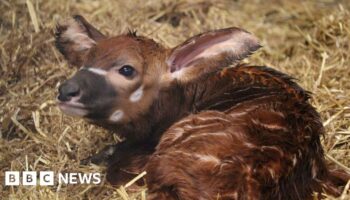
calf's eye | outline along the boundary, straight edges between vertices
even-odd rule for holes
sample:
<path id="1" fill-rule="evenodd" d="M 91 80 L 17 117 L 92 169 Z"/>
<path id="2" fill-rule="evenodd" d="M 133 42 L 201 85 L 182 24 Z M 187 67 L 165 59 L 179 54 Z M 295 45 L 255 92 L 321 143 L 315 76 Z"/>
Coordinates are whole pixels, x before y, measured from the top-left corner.
<path id="1" fill-rule="evenodd" d="M 132 77 L 134 75 L 135 71 L 135 70 L 132 66 L 128 65 L 126 65 L 122 66 L 119 70 L 119 73 L 124 76 L 127 77 Z"/>

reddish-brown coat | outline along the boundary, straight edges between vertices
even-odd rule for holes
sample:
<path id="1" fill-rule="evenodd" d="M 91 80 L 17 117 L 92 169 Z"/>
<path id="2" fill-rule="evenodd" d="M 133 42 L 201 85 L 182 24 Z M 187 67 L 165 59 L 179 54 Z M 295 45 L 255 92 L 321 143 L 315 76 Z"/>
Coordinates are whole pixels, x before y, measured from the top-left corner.
<path id="1" fill-rule="evenodd" d="M 133 62 L 141 75 L 136 81 L 146 86 L 145 98 L 137 104 L 128 103 L 125 98 L 119 101 L 119 107 L 128 110 L 128 116 L 122 122 L 112 123 L 102 119 L 93 121 L 110 130 L 116 131 L 128 139 L 115 147 L 115 153 L 109 158 L 108 179 L 113 184 L 121 184 L 144 170 L 147 170 L 148 199 L 154 199 L 292 199 L 312 199 L 313 192 L 326 192 L 333 195 L 339 195 L 342 187 L 349 179 L 349 175 L 338 171 L 331 172 L 326 165 L 320 139 L 324 131 L 319 115 L 308 101 L 310 95 L 294 82 L 289 76 L 267 67 L 237 65 L 225 67 L 247 56 L 259 47 L 256 39 L 243 30 L 234 28 L 211 32 L 196 36 L 172 50 L 163 48 L 152 40 L 130 34 L 107 39 L 81 17 L 76 17 L 74 22 L 59 26 L 56 40 L 58 47 L 69 62 L 75 65 L 89 65 L 106 69 L 118 58 L 123 57 Z M 112 85 L 118 92 L 125 91 L 121 96 L 133 91 L 137 85 L 130 88 L 121 86 L 123 79 L 119 77 Z M 176 80 L 172 79 L 172 71 L 181 71 Z M 222 47 L 227 47 L 226 41 L 235 48 L 222 51 Z M 66 31 L 71 26 L 70 32 L 71 36 Z"/>

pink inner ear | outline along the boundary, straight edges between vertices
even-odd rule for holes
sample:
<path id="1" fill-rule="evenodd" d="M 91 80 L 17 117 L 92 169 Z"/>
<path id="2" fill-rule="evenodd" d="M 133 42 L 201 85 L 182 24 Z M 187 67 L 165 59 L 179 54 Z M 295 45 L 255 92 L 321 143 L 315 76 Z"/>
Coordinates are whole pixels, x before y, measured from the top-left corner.
<path id="1" fill-rule="evenodd" d="M 200 40 L 202 41 L 195 41 L 195 40 L 188 45 L 183 47 L 179 49 L 178 53 L 174 56 L 172 61 L 168 60 L 174 65 L 171 65 L 171 72 L 173 72 L 179 70 L 184 67 L 187 67 L 190 63 L 198 58 L 203 57 L 202 55 L 208 54 L 206 55 L 214 54 L 213 50 L 215 50 L 215 46 L 219 46 L 221 42 L 222 43 L 229 39 L 229 35 L 225 35 L 218 37 L 213 36 L 215 35 L 210 35 Z"/>
<path id="2" fill-rule="evenodd" d="M 191 66 L 195 62 L 202 58 L 210 58 L 223 53 L 229 52 L 238 59 L 245 56 L 256 49 L 259 45 L 257 39 L 249 33 L 240 29 L 236 28 L 231 28 L 210 32 L 194 37 L 175 49 L 170 57 L 167 62 L 168 66 L 170 66 L 170 71 L 174 72 L 179 70 Z"/>
<path id="3" fill-rule="evenodd" d="M 75 51 L 81 51 L 92 47 L 96 43 L 93 39 L 88 36 L 84 29 L 78 22 L 73 19 L 70 19 L 69 21 L 68 19 L 65 25 L 67 28 L 65 32 L 63 32 L 61 37 L 71 42 L 74 42 L 74 46 L 73 47 Z"/>

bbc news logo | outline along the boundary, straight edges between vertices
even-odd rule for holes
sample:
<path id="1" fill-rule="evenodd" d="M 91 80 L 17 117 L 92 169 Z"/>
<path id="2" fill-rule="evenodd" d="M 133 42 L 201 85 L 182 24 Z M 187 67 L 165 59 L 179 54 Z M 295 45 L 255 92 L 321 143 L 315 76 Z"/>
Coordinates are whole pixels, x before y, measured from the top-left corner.
<path id="1" fill-rule="evenodd" d="M 94 184 L 96 185 L 101 183 L 101 177 L 100 173 L 59 173 L 56 177 L 53 171 L 42 171 L 38 172 L 34 171 L 24 171 L 20 173 L 19 171 L 5 171 L 5 186 L 16 186 L 20 185 L 29 186 L 37 185 L 46 186 L 52 186 L 55 184 L 55 180 L 60 184 Z"/>

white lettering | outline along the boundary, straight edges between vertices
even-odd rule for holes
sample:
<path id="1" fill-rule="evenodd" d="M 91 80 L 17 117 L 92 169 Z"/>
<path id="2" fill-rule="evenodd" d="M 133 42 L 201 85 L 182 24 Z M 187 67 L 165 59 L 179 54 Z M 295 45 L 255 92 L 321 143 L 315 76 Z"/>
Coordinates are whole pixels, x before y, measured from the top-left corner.
<path id="1" fill-rule="evenodd" d="M 80 183 L 85 184 L 90 184 L 92 176 L 92 175 L 91 173 L 87 174 L 78 173 L 80 174 L 78 174 L 80 182 Z"/>
<path id="2" fill-rule="evenodd" d="M 61 173 L 59 173 L 58 176 L 58 181 L 61 185 L 62 181 L 64 184 L 68 184 L 69 183 L 68 174 L 69 173 L 65 173 L 64 175 Z"/>
<path id="3" fill-rule="evenodd" d="M 94 173 L 93 176 L 93 184 L 100 184 L 101 182 L 101 177 L 100 173 Z"/>
<path id="4" fill-rule="evenodd" d="M 72 184 L 77 184 L 78 182 L 78 176 L 77 178 L 78 173 L 69 173 L 69 183 Z"/>

